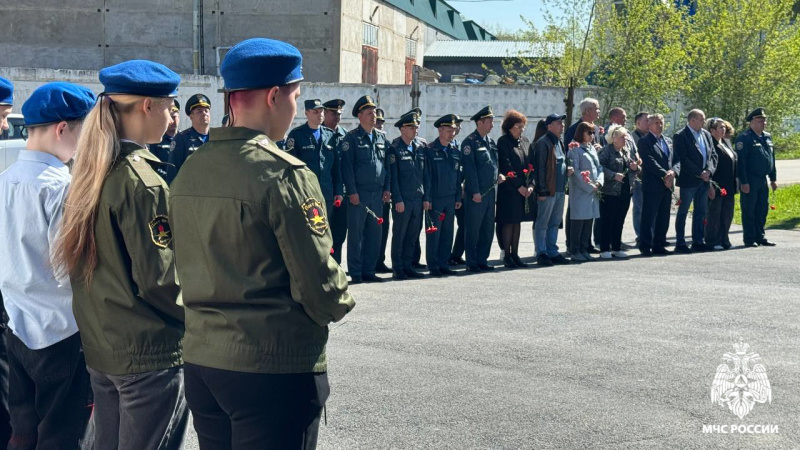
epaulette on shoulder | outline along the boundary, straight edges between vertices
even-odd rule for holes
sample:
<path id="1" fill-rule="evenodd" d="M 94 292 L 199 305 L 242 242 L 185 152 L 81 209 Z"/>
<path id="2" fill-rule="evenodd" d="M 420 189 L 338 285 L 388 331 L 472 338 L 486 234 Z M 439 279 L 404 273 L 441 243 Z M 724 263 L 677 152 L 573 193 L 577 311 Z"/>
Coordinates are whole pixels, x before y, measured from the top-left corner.
<path id="1" fill-rule="evenodd" d="M 265 150 L 275 157 L 280 159 L 288 163 L 292 166 L 298 167 L 302 167 L 306 165 L 302 160 L 293 156 L 287 152 L 280 149 L 273 143 L 268 139 L 266 138 L 256 142 L 257 146 Z"/>
<path id="2" fill-rule="evenodd" d="M 147 187 L 156 187 L 162 185 L 162 180 L 150 165 L 148 161 L 138 155 L 130 154 L 125 157 L 129 162 L 132 169 L 146 186 Z"/>
<path id="3" fill-rule="evenodd" d="M 354 135 L 358 134 L 359 128 L 355 128 L 352 130 L 348 131 L 348 133 Z"/>

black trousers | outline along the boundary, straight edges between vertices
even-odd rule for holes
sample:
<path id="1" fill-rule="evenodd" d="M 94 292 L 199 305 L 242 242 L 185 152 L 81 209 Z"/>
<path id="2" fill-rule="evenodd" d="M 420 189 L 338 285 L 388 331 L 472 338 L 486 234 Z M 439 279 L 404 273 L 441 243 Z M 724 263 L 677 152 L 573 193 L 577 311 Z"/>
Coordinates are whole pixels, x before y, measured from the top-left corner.
<path id="1" fill-rule="evenodd" d="M 572 247 L 570 249 L 570 254 L 575 255 L 583 253 L 588 253 L 588 250 L 591 245 L 592 226 L 594 221 L 593 219 L 581 220 L 571 219 L 570 232 L 571 234 L 570 239 Z"/>
<path id="2" fill-rule="evenodd" d="M 385 256 L 389 233 L 391 227 L 390 222 L 391 224 L 391 211 L 392 209 L 390 201 L 383 204 L 382 217 L 384 220 L 382 231 L 381 240 L 380 252 L 378 256 L 378 261 L 376 267 L 381 264 L 385 264 Z"/>
<path id="3" fill-rule="evenodd" d="M 264 374 L 237 372 L 211 368 L 185 363 L 186 395 L 201 449 L 206 450 L 234 449 L 239 450 L 311 450 L 316 448 L 321 412 L 330 391 L 326 373 Z"/>
<path id="4" fill-rule="evenodd" d="M 717 245 L 730 246 L 729 231 L 734 214 L 735 200 L 733 193 L 723 197 L 718 193 L 714 199 L 710 201 L 707 216 L 707 224 L 705 228 L 705 240 L 707 245 L 713 247 Z"/>
<path id="5" fill-rule="evenodd" d="M 8 442 L 11 436 L 10 416 L 8 410 L 9 381 L 8 378 L 9 373 L 7 349 L 5 332 L 6 328 L 6 319 L 3 304 L 2 295 L 0 292 L 0 450 L 6 450 Z"/>
<path id="6" fill-rule="evenodd" d="M 601 223 L 600 241 L 599 245 L 602 252 L 621 250 L 621 240 L 624 223 L 631 203 L 631 193 L 624 193 L 618 196 L 605 195 L 602 202 L 600 203 Z"/>
<path id="7" fill-rule="evenodd" d="M 463 256 L 465 249 L 464 224 L 465 208 L 463 204 L 462 207 L 455 210 L 455 216 L 457 225 L 457 229 L 450 258 L 453 259 L 461 258 Z"/>
<path id="8" fill-rule="evenodd" d="M 566 217 L 564 220 L 564 224 L 566 240 L 565 244 L 568 250 L 572 248 L 571 245 L 571 219 L 569 203 L 567 197 L 567 206 Z M 594 240 L 595 244 L 599 245 L 598 237 L 601 233 L 601 219 L 597 219 L 593 221 L 593 227 L 590 231 L 590 247 L 591 245 L 591 235 L 594 234 Z"/>
<path id="9" fill-rule="evenodd" d="M 348 203 L 349 203 L 346 196 L 339 208 L 334 207 L 331 216 L 330 224 L 333 241 L 333 257 L 337 263 L 341 264 L 342 256 L 342 248 L 347 235 L 347 215 Z"/>
<path id="10" fill-rule="evenodd" d="M 642 215 L 640 229 L 640 244 L 638 248 L 648 250 L 660 250 L 666 248 L 666 235 L 669 228 L 670 212 L 672 197 L 671 191 L 667 189 L 660 189 L 658 190 L 647 190 L 643 191 L 643 198 Z"/>
<path id="11" fill-rule="evenodd" d="M 46 348 L 32 351 L 8 329 L 7 334 L 10 377 L 9 409 L 11 413 L 12 435 L 8 449 L 75 449 L 80 447 L 85 436 L 93 405 L 93 396 L 78 333 Z"/>

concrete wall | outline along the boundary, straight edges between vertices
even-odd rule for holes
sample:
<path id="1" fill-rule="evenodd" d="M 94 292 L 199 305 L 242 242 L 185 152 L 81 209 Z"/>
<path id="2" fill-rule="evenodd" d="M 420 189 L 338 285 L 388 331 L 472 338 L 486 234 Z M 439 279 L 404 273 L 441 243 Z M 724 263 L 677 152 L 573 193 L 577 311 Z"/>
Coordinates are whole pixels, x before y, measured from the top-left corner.
<path id="1" fill-rule="evenodd" d="M 532 138 L 537 120 L 553 113 L 564 113 L 564 88 L 547 88 L 523 86 L 495 86 L 440 84 L 422 84 L 419 105 L 423 112 L 420 135 L 429 140 L 435 139 L 438 135 L 433 123 L 441 116 L 452 113 L 458 114 L 467 121 L 463 125 L 462 138 L 475 129 L 468 119 L 486 105 L 491 104 L 498 119 L 491 134 L 495 139 L 501 135 L 500 128 L 501 118 L 506 110 L 513 108 L 523 112 L 530 119 L 525 135 Z M 325 101 L 336 98 L 344 99 L 346 103 L 341 123 L 347 130 L 357 126 L 357 120 L 351 114 L 352 106 L 359 97 L 369 93 L 386 113 L 386 131 L 391 139 L 399 135 L 394 125 L 401 115 L 411 109 L 411 86 L 373 86 L 358 84 L 304 83 L 301 88 L 301 95 L 298 99 L 298 109 L 294 126 L 304 123 L 303 100 L 319 98 Z M 22 105 L 32 91 L 45 82 L 54 81 L 66 81 L 81 84 L 98 93 L 102 90 L 96 71 L 36 69 L 0 68 L 0 76 L 11 80 L 15 85 L 15 103 L 14 112 L 20 112 Z M 196 93 L 202 93 L 208 96 L 212 103 L 212 126 L 220 126 L 223 113 L 223 97 L 219 91 L 223 84 L 220 77 L 184 75 L 179 90 L 182 109 L 188 97 Z M 189 128 L 191 122 L 181 110 L 181 129 Z M 576 100 L 583 98 L 583 91 L 576 92 Z"/>

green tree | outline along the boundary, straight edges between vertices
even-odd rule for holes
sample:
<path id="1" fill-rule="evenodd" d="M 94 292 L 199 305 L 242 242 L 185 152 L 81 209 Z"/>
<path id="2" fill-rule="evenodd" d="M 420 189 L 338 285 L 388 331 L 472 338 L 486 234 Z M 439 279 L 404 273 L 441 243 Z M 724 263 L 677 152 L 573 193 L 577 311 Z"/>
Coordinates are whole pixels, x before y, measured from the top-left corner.
<path id="1" fill-rule="evenodd" d="M 644 110 L 666 112 L 670 110 L 668 100 L 674 100 L 686 82 L 686 54 L 683 48 L 683 38 L 686 28 L 683 13 L 670 2 L 664 3 L 651 0 L 626 0 L 616 5 L 605 3 L 597 12 L 597 23 L 592 38 L 592 52 L 600 61 L 595 72 L 590 77 L 592 83 L 602 88 L 597 92 L 606 113 L 612 107 L 621 106 L 633 112 Z"/>
<path id="2" fill-rule="evenodd" d="M 688 66 L 688 83 L 685 95 L 691 106 L 702 108 L 708 116 L 726 118 L 737 128 L 744 128 L 746 114 L 756 107 L 765 107 L 770 118 L 770 127 L 774 132 L 788 128 L 785 119 L 797 116 L 800 111 L 800 27 L 795 21 L 796 0 L 773 0 L 763 1 L 741 0 L 698 0 L 697 13 L 686 21 L 689 32 L 687 40 Z"/>

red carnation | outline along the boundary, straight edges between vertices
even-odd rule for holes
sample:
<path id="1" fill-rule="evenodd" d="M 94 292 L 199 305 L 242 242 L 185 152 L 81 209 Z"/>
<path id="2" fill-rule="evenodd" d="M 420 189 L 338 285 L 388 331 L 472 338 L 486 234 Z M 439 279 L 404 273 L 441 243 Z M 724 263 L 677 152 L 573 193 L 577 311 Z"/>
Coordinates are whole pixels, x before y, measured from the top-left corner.
<path id="1" fill-rule="evenodd" d="M 445 220 L 446 219 L 446 215 L 445 213 L 441 213 L 439 216 L 438 220 L 441 222 Z"/>
<path id="2" fill-rule="evenodd" d="M 676 203 L 676 206 L 680 206 L 682 202 L 682 200 L 678 199 Z"/>
<path id="3" fill-rule="evenodd" d="M 382 217 L 378 217 L 377 219 L 377 223 L 380 225 L 384 223 L 384 219 Z"/>
<path id="4" fill-rule="evenodd" d="M 512 179 L 510 178 L 515 178 L 516 176 L 515 172 L 511 171 L 509 171 L 506 176 L 508 177 L 506 178 Z"/>
<path id="5" fill-rule="evenodd" d="M 706 219 L 703 220 L 703 224 L 705 227 L 708 223 L 708 220 Z"/>
<path id="6" fill-rule="evenodd" d="M 591 181 L 590 176 L 590 172 L 588 171 L 584 171 L 580 172 L 585 182 L 588 183 Z"/>
<path id="7" fill-rule="evenodd" d="M 775 210 L 777 209 L 775 205 L 771 205 L 770 208 L 771 210 Z"/>
<path id="8" fill-rule="evenodd" d="M 330 250 L 330 254 L 334 254 L 334 250 L 332 247 Z"/>
<path id="9" fill-rule="evenodd" d="M 721 196 L 723 197 L 727 196 L 728 193 L 726 189 L 724 188 L 723 187 L 720 191 Z"/>
<path id="10" fill-rule="evenodd" d="M 529 169 L 525 168 L 527 169 L 523 169 L 523 173 L 526 174 L 530 173 L 529 172 Z"/>
<path id="11" fill-rule="evenodd" d="M 342 202 L 340 199 L 336 199 L 334 202 L 334 206 L 337 208 L 339 208 L 341 206 Z"/>
<path id="12" fill-rule="evenodd" d="M 534 169 L 534 168 L 533 164 L 529 164 L 528 166 L 528 170 L 531 171 L 535 170 Z"/>
<path id="13" fill-rule="evenodd" d="M 438 228 L 434 226 L 431 226 L 426 229 L 426 234 L 432 234 L 438 231 Z"/>

